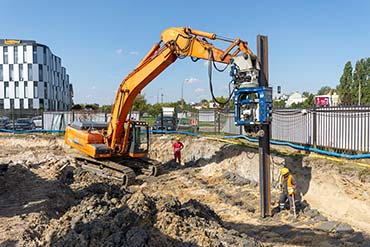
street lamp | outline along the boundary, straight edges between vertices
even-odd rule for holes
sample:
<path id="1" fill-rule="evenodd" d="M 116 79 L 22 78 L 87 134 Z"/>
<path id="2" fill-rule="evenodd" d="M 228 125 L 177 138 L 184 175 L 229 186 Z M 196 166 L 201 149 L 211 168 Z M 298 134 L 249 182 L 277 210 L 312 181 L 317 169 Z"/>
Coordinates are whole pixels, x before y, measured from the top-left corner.
<path id="1" fill-rule="evenodd" d="M 182 83 L 181 89 L 181 93 L 182 107 L 183 108 L 184 99 L 183 95 L 183 91 L 184 83 L 189 81 L 189 79 L 185 79 Z"/>
<path id="2" fill-rule="evenodd" d="M 157 105 L 159 102 L 159 94 L 160 96 L 159 92 L 161 91 L 161 100 L 163 104 L 163 94 L 162 90 L 164 90 L 162 88 L 158 88 L 157 93 Z"/>

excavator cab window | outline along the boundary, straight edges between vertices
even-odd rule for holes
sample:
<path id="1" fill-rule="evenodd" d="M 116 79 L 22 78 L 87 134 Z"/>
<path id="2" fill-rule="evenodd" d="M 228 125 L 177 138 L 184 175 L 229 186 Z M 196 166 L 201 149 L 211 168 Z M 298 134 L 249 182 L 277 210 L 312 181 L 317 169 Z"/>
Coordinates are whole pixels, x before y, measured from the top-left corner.
<path id="1" fill-rule="evenodd" d="M 148 153 L 149 145 L 149 128 L 147 124 L 142 122 L 135 122 L 137 123 L 132 123 L 131 128 L 132 138 L 130 142 L 129 155 L 133 157 L 139 157 L 144 156 Z"/>

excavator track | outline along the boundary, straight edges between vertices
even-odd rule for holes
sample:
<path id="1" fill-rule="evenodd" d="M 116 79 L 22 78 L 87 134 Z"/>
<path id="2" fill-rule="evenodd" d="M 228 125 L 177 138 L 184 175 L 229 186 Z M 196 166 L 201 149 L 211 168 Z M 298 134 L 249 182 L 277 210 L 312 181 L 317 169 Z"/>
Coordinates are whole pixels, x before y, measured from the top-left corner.
<path id="1" fill-rule="evenodd" d="M 156 177 L 157 176 L 161 173 L 162 166 L 163 165 L 158 162 L 156 163 L 151 163 L 148 168 L 144 169 L 143 168 L 143 173 L 148 176 L 152 176 Z"/>
<path id="2" fill-rule="evenodd" d="M 75 157 L 76 161 L 82 162 L 81 167 L 83 169 L 89 171 L 103 177 L 116 180 L 121 183 L 123 187 L 127 188 L 130 185 L 135 183 L 135 178 L 136 176 L 134 170 L 130 168 L 116 163 L 108 160 L 101 161 L 86 157 Z"/>
<path id="3" fill-rule="evenodd" d="M 145 175 L 148 176 L 158 176 L 161 172 L 162 168 L 162 164 L 155 160 L 150 159 L 146 158 L 137 158 L 123 157 L 125 158 L 120 157 L 116 162 L 122 165 L 122 166 L 129 167 L 135 170 L 138 169 Z"/>

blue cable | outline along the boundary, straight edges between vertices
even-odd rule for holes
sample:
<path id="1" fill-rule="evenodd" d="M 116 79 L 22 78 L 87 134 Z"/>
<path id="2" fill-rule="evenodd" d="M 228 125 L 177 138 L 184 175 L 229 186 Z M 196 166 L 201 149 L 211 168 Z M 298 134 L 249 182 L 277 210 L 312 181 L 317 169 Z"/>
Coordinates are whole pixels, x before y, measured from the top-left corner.
<path id="1" fill-rule="evenodd" d="M 294 144 L 289 142 L 270 140 L 270 143 L 276 145 L 282 145 L 292 147 L 292 148 L 307 151 L 309 151 L 325 155 L 342 158 L 353 159 L 357 159 L 370 158 L 370 153 L 362 154 L 358 154 L 354 155 L 338 153 L 319 149 L 311 147 Z M 9 130 L 0 128 L 0 132 L 4 132 L 17 134 L 32 133 L 64 133 L 64 130 L 46 130 L 42 129 L 36 130 L 27 130 L 21 131 Z M 149 131 L 155 134 L 179 134 L 188 135 L 196 137 L 205 137 L 200 135 L 189 132 L 181 131 L 170 131 L 154 130 Z M 244 135 L 238 135 L 234 136 L 223 136 L 220 138 L 231 139 L 238 139 L 240 138 L 245 139 L 251 142 L 258 142 L 258 139 L 249 137 Z"/>
<path id="2" fill-rule="evenodd" d="M 311 147 L 299 145 L 288 142 L 272 140 L 270 140 L 270 143 L 276 145 L 282 145 L 291 147 L 296 149 L 313 152 L 325 155 L 327 155 L 335 157 L 351 159 L 357 159 L 370 158 L 370 153 L 362 154 L 358 154 L 354 155 L 338 153 L 334 152 L 327 151 Z M 245 139 L 251 142 L 258 142 L 258 139 L 249 137 L 244 135 L 238 135 L 234 136 L 223 136 L 220 138 L 231 139 L 238 139 L 240 138 Z M 190 135 L 198 137 L 203 137 L 203 136 L 188 132 L 172 131 L 154 131 L 153 129 L 152 133 L 160 133 L 164 134 L 171 133 L 175 133 L 187 135 Z"/>
<path id="3" fill-rule="evenodd" d="M 16 134 L 33 133 L 63 133 L 66 131 L 64 130 L 49 130 L 39 129 L 27 130 L 19 131 L 15 130 L 11 130 L 0 128 L 0 132 L 12 133 Z"/>

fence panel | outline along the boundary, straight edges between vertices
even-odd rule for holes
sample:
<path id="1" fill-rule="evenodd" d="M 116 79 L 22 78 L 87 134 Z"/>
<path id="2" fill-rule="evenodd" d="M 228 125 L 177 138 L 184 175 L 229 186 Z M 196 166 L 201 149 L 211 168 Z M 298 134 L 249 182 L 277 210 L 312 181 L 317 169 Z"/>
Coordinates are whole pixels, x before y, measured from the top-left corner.
<path id="1" fill-rule="evenodd" d="M 370 152 L 370 106 L 341 106 L 339 107 L 331 107 L 319 108 L 308 110 L 292 110 L 282 109 L 274 110 L 273 114 L 272 129 L 272 138 L 276 140 L 287 141 L 306 145 L 331 148 L 345 150 L 349 150 L 365 152 Z"/>

